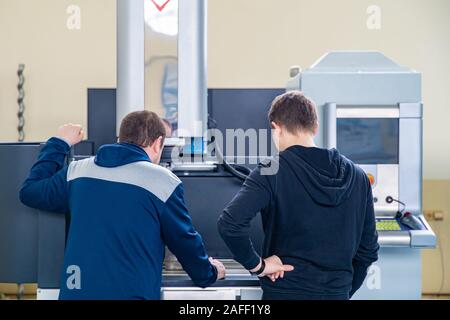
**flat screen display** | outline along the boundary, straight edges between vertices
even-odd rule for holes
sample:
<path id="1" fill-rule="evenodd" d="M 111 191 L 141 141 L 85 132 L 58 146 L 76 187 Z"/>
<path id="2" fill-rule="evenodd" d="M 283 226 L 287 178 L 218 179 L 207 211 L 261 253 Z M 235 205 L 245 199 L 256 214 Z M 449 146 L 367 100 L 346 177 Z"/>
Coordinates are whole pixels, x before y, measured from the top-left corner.
<path id="1" fill-rule="evenodd" d="M 337 148 L 341 153 L 354 162 L 358 164 L 399 164 L 399 118 L 372 118 L 368 119 L 360 118 L 342 118 L 337 120 Z"/>

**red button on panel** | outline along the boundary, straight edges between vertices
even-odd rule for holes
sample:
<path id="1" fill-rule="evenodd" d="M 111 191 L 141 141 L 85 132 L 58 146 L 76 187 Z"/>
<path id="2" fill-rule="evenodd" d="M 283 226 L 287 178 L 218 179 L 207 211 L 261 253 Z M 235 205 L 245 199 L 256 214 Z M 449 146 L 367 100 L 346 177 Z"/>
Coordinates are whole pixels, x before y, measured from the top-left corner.
<path id="1" fill-rule="evenodd" d="M 370 183 L 372 186 L 375 184 L 375 177 L 371 174 L 366 175 L 368 176 Z"/>

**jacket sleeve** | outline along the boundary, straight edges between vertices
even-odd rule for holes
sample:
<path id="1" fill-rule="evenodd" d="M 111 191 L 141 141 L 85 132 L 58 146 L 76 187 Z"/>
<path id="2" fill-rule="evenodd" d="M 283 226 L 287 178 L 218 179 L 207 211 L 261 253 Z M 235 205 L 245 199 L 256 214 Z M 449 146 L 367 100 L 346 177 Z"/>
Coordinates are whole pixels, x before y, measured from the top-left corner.
<path id="1" fill-rule="evenodd" d="M 40 210 L 59 213 L 69 213 L 67 175 L 68 168 L 65 162 L 66 158 L 70 151 L 70 146 L 64 141 L 58 138 L 51 138 L 44 146 L 40 153 L 37 161 L 32 168 L 30 174 L 23 184 L 20 193 L 20 201 L 27 206 Z"/>
<path id="2" fill-rule="evenodd" d="M 218 230 L 224 241 L 232 253 L 235 260 L 244 266 L 247 270 L 251 270 L 258 266 L 260 262 L 260 258 L 255 250 L 250 237 L 250 232 L 251 222 L 261 210 L 267 207 L 270 203 L 272 195 L 269 178 L 261 174 L 261 165 L 254 170 L 246 180 L 239 192 L 224 210 L 218 221 Z"/>
<path id="3" fill-rule="evenodd" d="M 366 209 L 362 236 L 360 242 L 357 252 L 353 259 L 353 266 L 354 272 L 351 292 L 349 293 L 351 298 L 357 290 L 361 287 L 366 277 L 368 267 L 374 262 L 378 260 L 378 253 L 379 249 L 378 238 L 378 234 L 376 228 L 376 224 L 372 191 L 369 180 L 367 181 L 368 189 Z"/>
<path id="4" fill-rule="evenodd" d="M 194 227 L 192 221 L 185 204 L 183 188 L 181 183 L 175 190 L 167 202 L 164 210 L 160 216 L 160 220 L 164 242 L 172 253 L 176 256 L 178 260 L 196 285 L 200 287 L 205 288 L 215 283 L 217 279 L 217 269 L 210 263 L 201 237 Z"/>

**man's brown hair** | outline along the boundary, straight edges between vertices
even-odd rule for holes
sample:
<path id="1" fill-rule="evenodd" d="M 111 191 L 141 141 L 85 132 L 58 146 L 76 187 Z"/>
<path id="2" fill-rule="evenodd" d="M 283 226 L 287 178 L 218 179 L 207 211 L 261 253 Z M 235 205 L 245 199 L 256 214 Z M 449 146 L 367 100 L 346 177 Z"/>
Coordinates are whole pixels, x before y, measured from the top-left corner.
<path id="1" fill-rule="evenodd" d="M 314 132 L 318 125 L 318 119 L 315 105 L 313 101 L 305 96 L 301 91 L 292 91 L 277 97 L 273 102 L 269 114 L 269 119 L 271 123 L 273 122 L 280 126 L 284 127 L 291 133 L 295 134 L 299 132 Z"/>
<path id="2" fill-rule="evenodd" d="M 156 113 L 148 111 L 139 111 L 128 114 L 122 121 L 120 130 L 119 139 L 119 143 L 128 143 L 144 147 L 151 146 L 159 137 L 163 137 L 162 144 L 166 136 L 166 130 L 162 121 Z"/>

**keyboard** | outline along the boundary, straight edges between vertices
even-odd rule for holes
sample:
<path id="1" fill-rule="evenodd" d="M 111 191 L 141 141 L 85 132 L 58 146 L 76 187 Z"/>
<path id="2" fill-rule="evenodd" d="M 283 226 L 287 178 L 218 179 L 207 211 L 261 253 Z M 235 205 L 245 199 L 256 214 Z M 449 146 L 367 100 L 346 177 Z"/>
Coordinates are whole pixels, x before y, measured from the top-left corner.
<path id="1" fill-rule="evenodd" d="M 401 228 L 398 222 L 394 219 L 377 219 L 376 222 L 376 227 L 377 231 L 401 231 Z"/>

